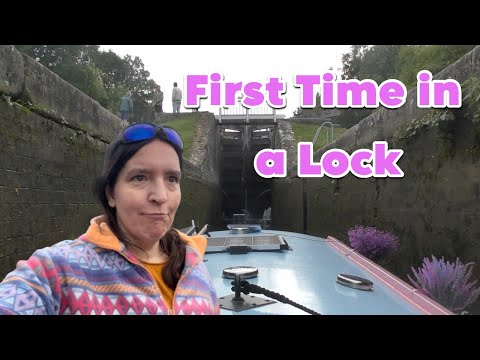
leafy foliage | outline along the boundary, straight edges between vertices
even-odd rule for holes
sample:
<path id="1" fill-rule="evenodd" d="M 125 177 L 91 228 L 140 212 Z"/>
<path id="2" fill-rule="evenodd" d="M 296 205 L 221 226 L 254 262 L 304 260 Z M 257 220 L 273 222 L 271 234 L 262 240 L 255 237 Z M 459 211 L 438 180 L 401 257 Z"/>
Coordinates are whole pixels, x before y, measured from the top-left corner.
<path id="1" fill-rule="evenodd" d="M 361 72 L 361 65 L 364 54 L 368 49 L 368 45 L 352 45 L 350 52 L 342 55 L 342 66 L 343 64 L 342 72 L 342 76 L 341 76 L 343 80 L 354 79 L 358 78 L 358 77 Z"/>
<path id="2" fill-rule="evenodd" d="M 351 49 L 351 53 L 342 56 L 343 69 L 342 70 L 342 79 L 356 79 L 360 80 L 367 79 L 371 79 L 375 81 L 379 84 L 384 81 L 390 78 L 394 78 L 397 74 L 397 64 L 398 55 L 402 46 L 400 45 L 377 45 L 370 47 L 363 45 L 354 45 Z"/>
<path id="3" fill-rule="evenodd" d="M 348 231 L 348 235 L 351 247 L 357 252 L 374 261 L 392 255 L 397 250 L 399 245 L 398 241 L 398 237 L 388 232 L 381 231 L 373 227 L 366 227 L 358 225 Z"/>
<path id="4" fill-rule="evenodd" d="M 371 79 L 375 81 L 379 84 L 384 81 L 390 79 L 397 79 L 401 81 L 406 85 L 407 89 L 415 86 L 417 73 L 421 70 L 428 70 L 434 74 L 440 71 L 460 58 L 469 51 L 473 49 L 476 45 L 376 45 L 372 46 L 360 45 L 352 45 L 350 53 L 342 55 L 342 79 Z"/>
<path id="5" fill-rule="evenodd" d="M 407 89 L 415 88 L 417 80 L 416 76 L 420 70 L 428 70 L 434 74 L 440 71 L 460 58 L 475 47 L 475 45 L 376 45 L 372 46 L 362 45 L 353 45 L 349 53 L 343 54 L 342 61 L 341 78 L 345 80 L 356 79 L 360 80 L 371 79 L 379 84 L 388 79 L 396 79 L 404 83 Z M 370 114 L 377 109 L 341 109 L 342 114 L 337 120 L 342 127 L 349 128 Z"/>
<path id="6" fill-rule="evenodd" d="M 428 70 L 433 74 L 437 73 L 460 58 L 475 47 L 475 45 L 434 45 L 426 46 L 410 45 L 408 46 L 402 46 L 397 58 L 395 75 L 397 79 L 403 82 L 408 89 L 412 88 L 416 86 L 416 75 L 421 70 Z"/>
<path id="7" fill-rule="evenodd" d="M 98 45 L 16 45 L 17 49 L 25 53 L 98 102 L 113 113 L 118 115 L 118 107 L 120 99 L 127 91 L 131 91 L 134 104 L 134 117 L 131 121 L 150 121 L 152 116 L 150 102 L 156 83 L 149 78 L 150 74 L 144 67 L 142 60 L 138 57 L 133 58 L 127 54 L 123 59 L 110 50 L 109 52 L 100 51 Z"/>
<path id="8" fill-rule="evenodd" d="M 431 260 L 426 256 L 423 260 L 422 267 L 417 269 L 412 268 L 413 276 L 407 275 L 411 283 L 418 289 L 437 302 L 454 312 L 459 312 L 476 301 L 480 294 L 480 288 L 476 287 L 477 280 L 470 282 L 474 262 L 464 264 L 457 258 L 455 263 L 445 262 L 443 256 L 439 261 L 433 254 Z"/>

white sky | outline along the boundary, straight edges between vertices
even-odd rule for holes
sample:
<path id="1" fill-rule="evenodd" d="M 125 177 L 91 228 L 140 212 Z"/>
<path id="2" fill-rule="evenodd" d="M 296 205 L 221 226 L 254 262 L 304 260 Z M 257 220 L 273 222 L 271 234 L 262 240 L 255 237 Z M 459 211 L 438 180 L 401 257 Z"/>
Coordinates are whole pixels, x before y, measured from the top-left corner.
<path id="1" fill-rule="evenodd" d="M 160 85 L 164 94 L 163 111 L 172 113 L 171 93 L 173 86 L 173 82 L 177 82 L 183 93 L 184 102 L 186 97 L 185 91 L 186 87 L 185 80 L 186 75 L 210 75 L 215 72 L 222 74 L 225 82 L 249 82 L 254 81 L 265 84 L 268 78 L 275 77 L 282 78 L 287 85 L 287 92 L 283 95 L 287 101 L 286 109 L 277 110 L 277 113 L 291 117 L 300 104 L 300 88 L 293 88 L 293 79 L 295 75 L 321 75 L 331 67 L 336 71 L 341 65 L 341 55 L 350 51 L 350 45 L 100 45 L 100 49 L 104 51 L 111 50 L 123 58 L 127 54 L 140 57 L 151 78 Z M 201 100 L 200 111 L 209 111 L 218 115 L 218 106 L 210 105 L 210 98 Z M 184 108 L 182 103 L 181 112 L 191 112 L 191 109 Z M 265 105 L 265 110 L 271 112 L 270 108 Z M 263 108 L 260 106 L 256 113 Z"/>

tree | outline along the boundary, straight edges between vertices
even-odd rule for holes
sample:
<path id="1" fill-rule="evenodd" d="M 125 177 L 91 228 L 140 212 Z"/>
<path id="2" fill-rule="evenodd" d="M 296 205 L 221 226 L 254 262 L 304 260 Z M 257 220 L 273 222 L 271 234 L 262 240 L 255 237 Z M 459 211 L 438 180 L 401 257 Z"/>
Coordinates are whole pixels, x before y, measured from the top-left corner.
<path id="1" fill-rule="evenodd" d="M 100 69 L 104 86 L 108 99 L 107 105 L 105 107 L 113 113 L 118 115 L 118 107 L 121 97 L 127 93 L 129 89 L 127 85 L 128 71 L 129 64 L 115 53 L 110 50 L 107 52 L 99 52 L 94 59 L 96 66 Z"/>
<path id="2" fill-rule="evenodd" d="M 95 66 L 94 59 L 98 53 L 99 45 L 16 45 L 17 49 L 25 53 L 33 58 L 87 95 L 98 101 L 103 106 L 108 105 L 108 96 L 105 90 L 102 78 L 102 72 Z"/>
<path id="3" fill-rule="evenodd" d="M 68 77 L 68 73 L 58 74 L 59 69 L 57 68 L 60 66 L 66 67 L 66 65 L 77 65 L 82 64 L 87 65 L 93 62 L 93 60 L 99 49 L 99 45 L 15 45 L 18 50 L 25 53 L 59 75 Z"/>
<path id="4" fill-rule="evenodd" d="M 368 45 L 352 45 L 350 53 L 344 54 L 342 56 L 342 64 L 343 64 L 341 77 L 343 80 L 352 79 L 358 79 L 358 77 L 360 72 L 360 68 L 364 52 L 368 49 Z"/>
<path id="5" fill-rule="evenodd" d="M 359 79 L 357 80 L 371 79 L 379 83 L 394 77 L 397 72 L 397 64 L 398 54 L 402 46 L 400 45 L 377 45 L 369 47 L 365 45 L 355 45 L 351 47 L 351 52 L 342 56 L 343 69 L 342 70 L 342 79 L 346 80 L 351 79 Z"/>
<path id="6" fill-rule="evenodd" d="M 95 56 L 94 61 L 97 67 L 101 70 L 103 82 L 106 89 L 109 90 L 116 87 L 119 84 L 123 84 L 126 82 L 128 75 L 128 64 L 125 60 L 121 58 L 115 53 L 110 50 L 107 52 L 100 52 Z"/>
<path id="7" fill-rule="evenodd" d="M 435 74 L 454 62 L 473 49 L 476 45 L 433 45 L 425 46 L 412 45 L 408 46 L 403 46 L 399 53 L 399 57 L 397 61 L 398 71 L 396 74 L 398 80 L 402 81 L 408 89 L 416 86 L 417 76 L 418 72 L 422 70 L 428 70 L 433 74 Z"/>
<path id="8" fill-rule="evenodd" d="M 132 58 L 130 55 L 125 55 L 124 60 L 127 64 L 127 73 L 126 84 L 132 93 L 132 99 L 136 105 L 135 106 L 135 118 L 151 119 L 153 115 L 153 112 L 150 104 L 156 84 L 153 80 L 149 80 L 150 73 L 144 68 L 144 64 L 139 57 Z"/>
<path id="9" fill-rule="evenodd" d="M 349 53 L 342 55 L 342 80 L 356 79 L 360 80 L 371 79 L 379 83 L 389 79 L 396 79 L 404 83 L 408 90 L 416 86 L 416 74 L 421 70 L 428 70 L 435 74 L 457 60 L 469 51 L 473 49 L 475 45 L 375 45 L 370 47 L 366 45 L 353 45 Z M 338 120 L 341 125 L 348 128 L 354 125 L 376 109 L 341 109 L 342 114 Z"/>
<path id="10" fill-rule="evenodd" d="M 17 49 L 32 57 L 80 90 L 98 102 L 113 113 L 117 115 L 120 98 L 128 91 L 132 91 L 132 99 L 135 103 L 134 110 L 135 121 L 148 121 L 152 118 L 151 100 L 156 84 L 154 80 L 149 79 L 150 73 L 146 70 L 142 61 L 139 57 L 132 58 L 129 54 L 122 59 L 111 50 L 107 52 L 99 51 L 99 45 L 16 45 Z"/>

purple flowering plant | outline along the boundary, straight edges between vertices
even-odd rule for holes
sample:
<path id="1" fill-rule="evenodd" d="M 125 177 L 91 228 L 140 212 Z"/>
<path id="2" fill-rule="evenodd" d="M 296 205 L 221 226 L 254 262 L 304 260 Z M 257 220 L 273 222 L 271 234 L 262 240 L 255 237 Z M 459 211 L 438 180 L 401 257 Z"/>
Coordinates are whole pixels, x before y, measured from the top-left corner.
<path id="1" fill-rule="evenodd" d="M 348 231 L 348 234 L 350 245 L 353 249 L 362 255 L 374 261 L 386 257 L 390 256 L 397 250 L 399 245 L 398 241 L 398 237 L 388 232 L 379 230 L 373 227 L 366 227 L 358 225 Z"/>
<path id="2" fill-rule="evenodd" d="M 439 261 L 433 254 L 431 261 L 427 256 L 423 260 L 422 268 L 412 269 L 414 279 L 409 274 L 407 275 L 412 285 L 428 296 L 453 312 L 460 312 L 476 301 L 480 294 L 480 288 L 476 286 L 477 280 L 470 281 L 474 262 L 463 264 L 458 257 L 455 263 L 445 262 L 443 256 Z"/>

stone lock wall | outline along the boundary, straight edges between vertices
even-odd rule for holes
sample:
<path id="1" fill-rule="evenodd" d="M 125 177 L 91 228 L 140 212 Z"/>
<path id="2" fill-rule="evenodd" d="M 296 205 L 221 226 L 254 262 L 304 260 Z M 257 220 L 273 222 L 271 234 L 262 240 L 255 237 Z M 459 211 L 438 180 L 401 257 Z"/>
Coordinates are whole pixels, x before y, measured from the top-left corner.
<path id="1" fill-rule="evenodd" d="M 334 148 L 342 149 L 351 154 L 355 149 L 371 148 L 374 140 L 386 140 L 390 148 L 403 149 L 405 153 L 397 163 L 406 175 L 402 178 L 378 178 L 360 179 L 350 174 L 340 179 L 322 178 L 297 178 L 296 147 L 291 148 L 288 153 L 289 164 L 288 177 L 274 180 L 272 215 L 273 227 L 286 230 L 305 232 L 323 237 L 334 236 L 348 244 L 348 230 L 358 224 L 372 226 L 395 233 L 400 239 L 400 249 L 394 257 L 381 264 L 405 280 L 411 266 L 420 267 L 423 257 L 433 255 L 455 261 L 457 255 L 464 263 L 474 261 L 476 275 L 480 278 L 480 122 L 473 116 L 478 113 L 478 104 L 464 103 L 461 109 L 419 109 L 416 104 L 416 89 L 408 92 L 407 101 L 400 109 L 380 109 L 347 131 L 343 136 L 314 154 L 314 161 L 318 162 L 325 151 Z M 469 92 L 467 83 L 480 77 L 480 46 L 436 75 L 435 79 L 455 79 L 461 84 L 464 97 Z"/>
<path id="2" fill-rule="evenodd" d="M 18 260 L 25 259 L 36 249 L 67 239 L 73 239 L 85 232 L 92 217 L 98 215 L 101 211 L 92 194 L 92 182 L 101 170 L 105 148 L 127 124 L 93 100 L 29 57 L 20 53 L 12 46 L 1 45 L 0 50 L 0 273 L 1 279 L 14 268 Z M 183 202 L 177 213 L 174 226 L 189 227 L 193 218 L 198 224 L 211 223 L 221 211 L 219 199 L 220 190 L 214 176 L 206 176 L 198 166 L 186 159 L 184 179 L 182 183 Z M 202 209 L 197 208 L 197 204 L 202 204 Z"/>

